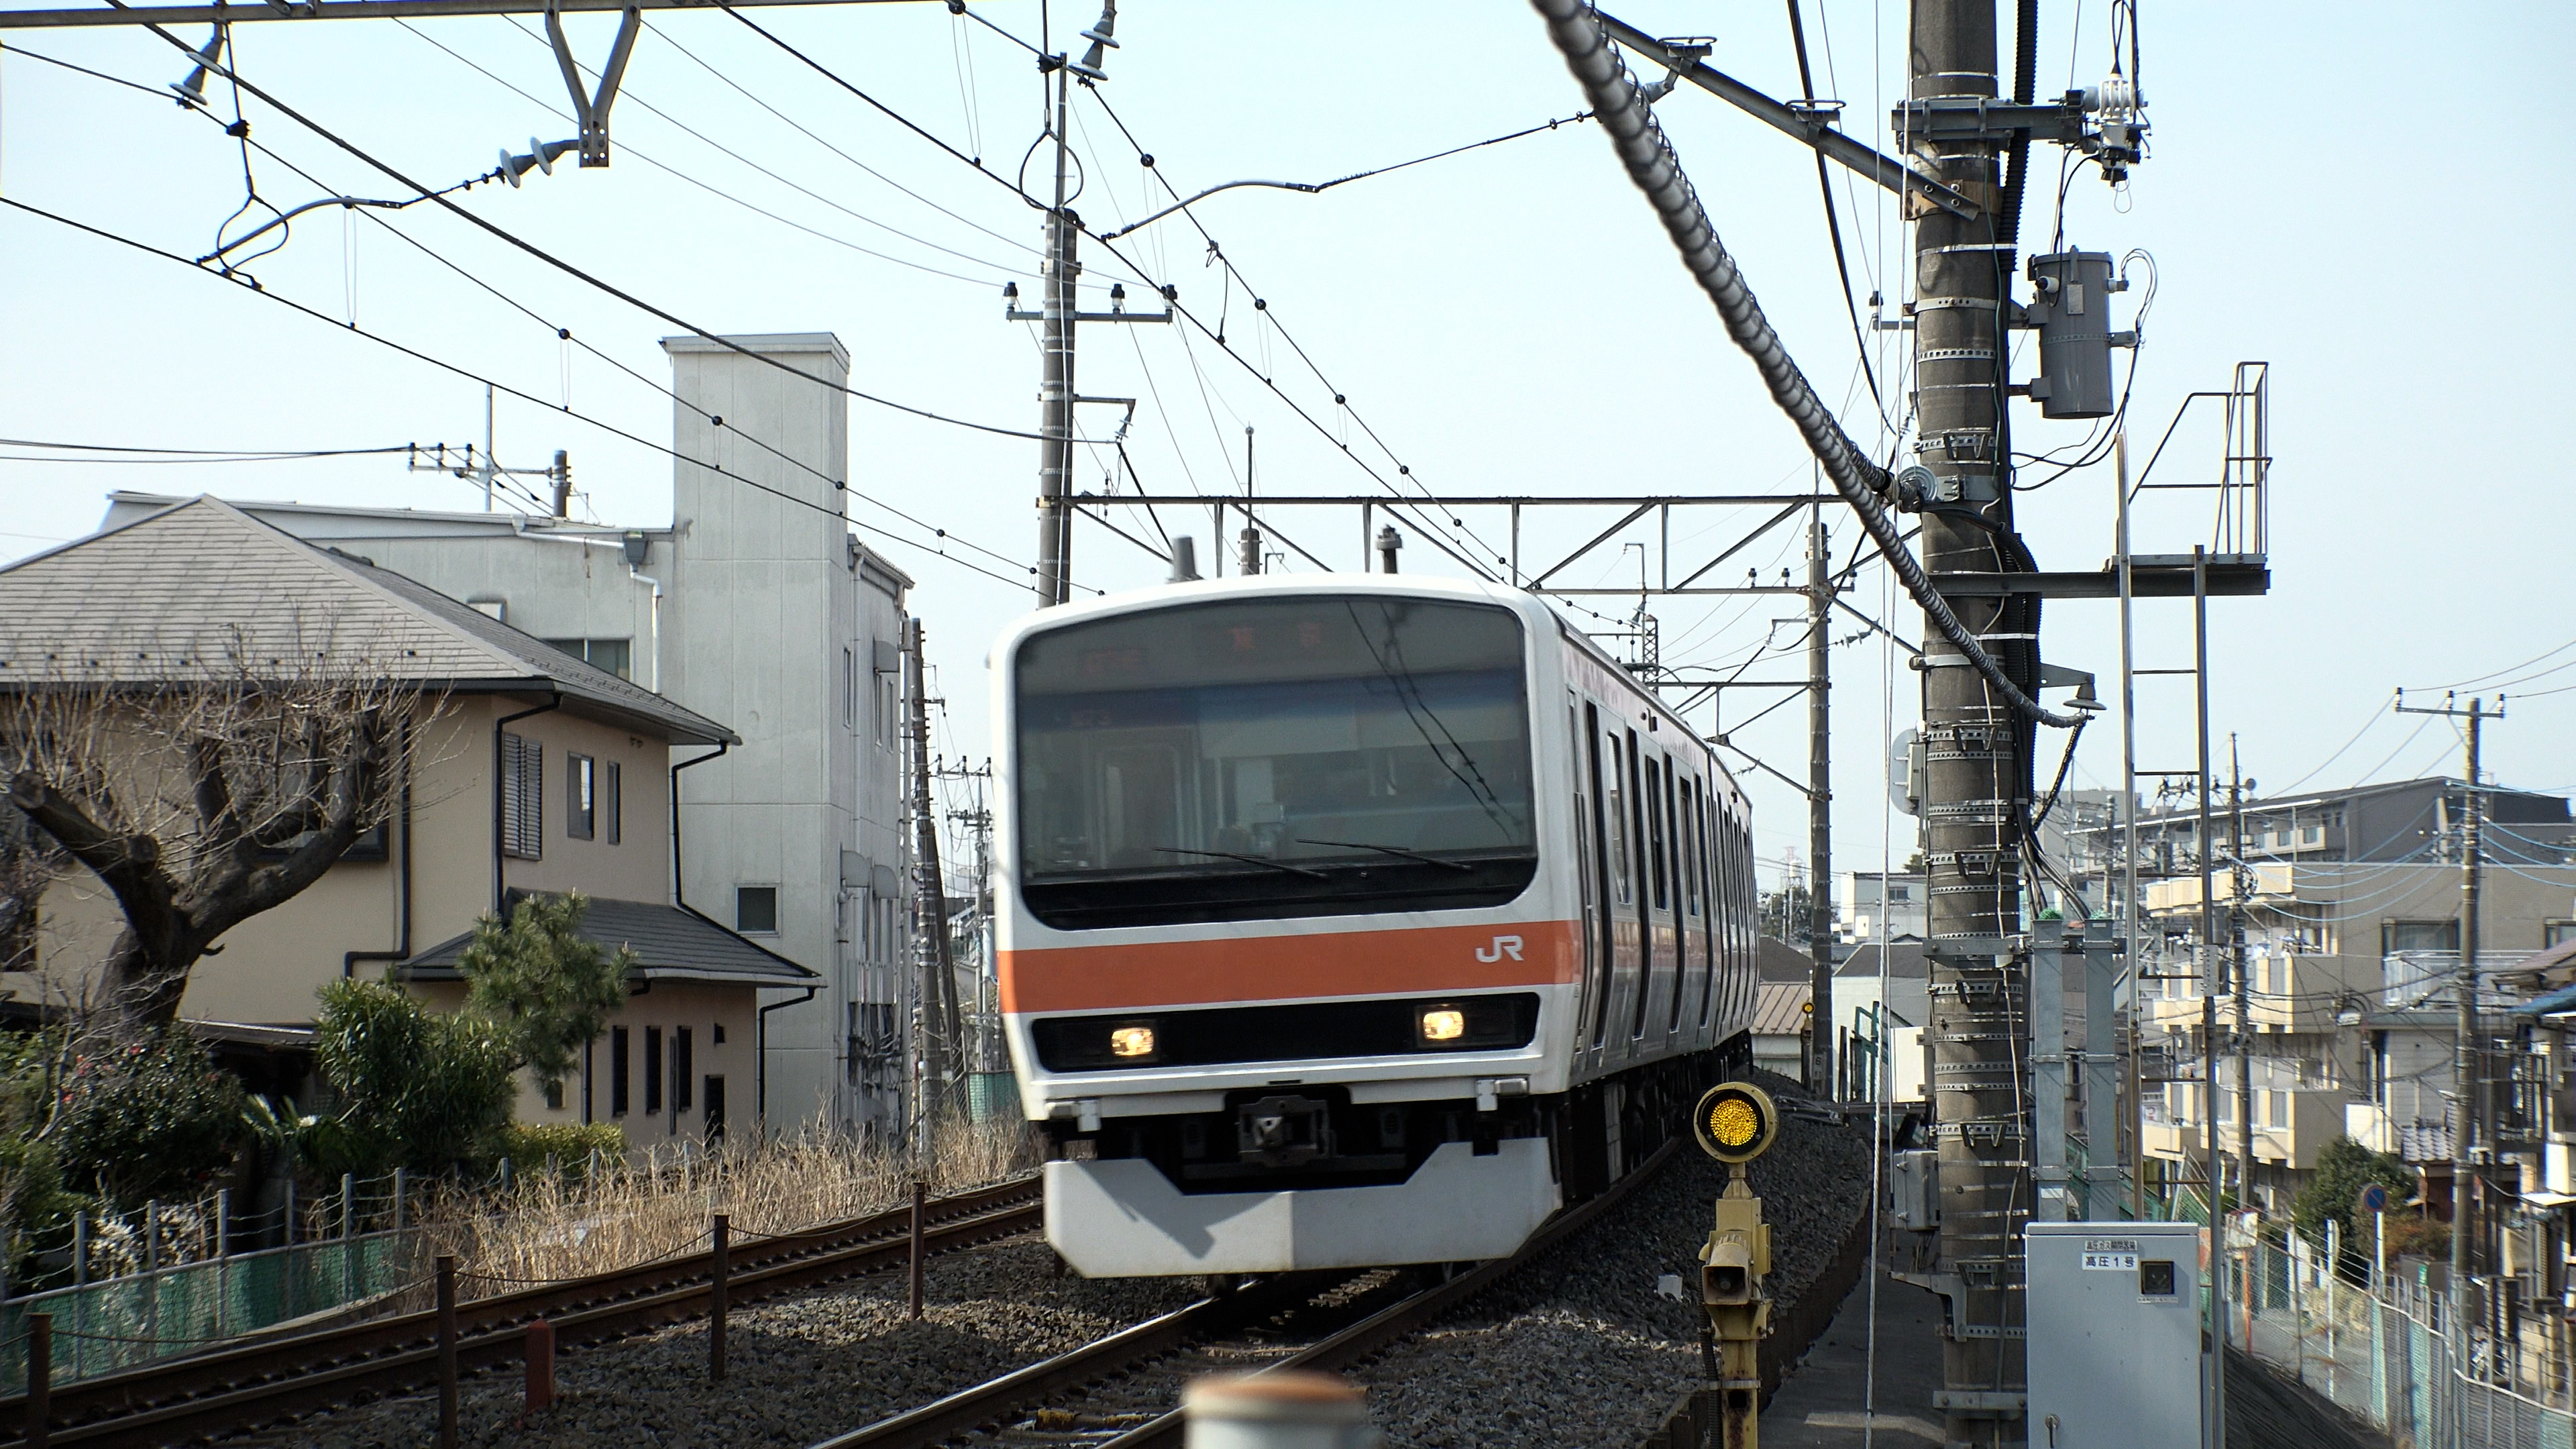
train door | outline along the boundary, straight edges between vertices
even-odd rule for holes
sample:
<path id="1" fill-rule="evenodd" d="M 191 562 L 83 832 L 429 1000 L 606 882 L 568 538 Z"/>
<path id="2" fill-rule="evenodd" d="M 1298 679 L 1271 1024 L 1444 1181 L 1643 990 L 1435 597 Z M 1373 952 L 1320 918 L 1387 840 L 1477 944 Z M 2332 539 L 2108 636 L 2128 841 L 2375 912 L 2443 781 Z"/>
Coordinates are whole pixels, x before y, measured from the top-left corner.
<path id="1" fill-rule="evenodd" d="M 1680 794 L 1680 820 L 1686 883 L 1684 938 L 1685 981 L 1693 959 L 1699 965 L 1695 1006 L 1690 1015 L 1695 1035 L 1704 1040 L 1713 986 L 1714 954 L 1710 947 L 1709 924 L 1715 912 L 1709 889 L 1706 850 L 1706 792 L 1699 779 L 1685 777 Z M 1682 1006 L 1676 1005 L 1676 1020 L 1681 1018 Z"/>
<path id="2" fill-rule="evenodd" d="M 1572 1036 L 1576 1051 L 1599 1045 L 1601 1009 L 1608 990 L 1607 971 L 1610 954 L 1606 928 L 1607 860 L 1600 847 L 1600 768 L 1596 714 L 1590 703 L 1569 698 L 1570 741 L 1574 751 L 1574 873 L 1579 883 L 1582 980 Z"/>
<path id="3" fill-rule="evenodd" d="M 1633 792 L 1624 785 L 1628 766 L 1619 731 L 1599 728 L 1592 732 L 1593 766 L 1599 791 L 1595 799 L 1604 826 L 1599 842 L 1604 857 L 1602 921 L 1605 958 L 1605 987 L 1596 1006 L 1594 1040 L 1596 1047 L 1605 1041 L 1615 995 L 1632 979 L 1633 953 L 1626 947 L 1630 929 L 1627 909 L 1633 898 L 1629 797 Z"/>
<path id="4" fill-rule="evenodd" d="M 1703 1030 L 1709 1027 L 1713 1019 L 1718 979 L 1724 967 L 1723 923 L 1729 915 L 1716 870 L 1712 826 L 1717 816 L 1706 786 L 1699 791 L 1695 809 L 1698 869 L 1703 885 L 1706 912 L 1701 923 L 1703 970 L 1699 1020 Z"/>
<path id="5" fill-rule="evenodd" d="M 1669 918 L 1672 941 L 1671 997 L 1667 1009 L 1666 1032 L 1677 1033 L 1681 1029 L 1690 955 L 1689 924 L 1696 914 L 1690 865 L 1686 805 L 1688 797 L 1687 777 L 1681 774 L 1679 758 L 1670 758 L 1665 762 L 1661 807 L 1667 822 L 1666 834 L 1670 844 L 1670 874 L 1672 881 L 1672 906 Z"/>
<path id="6" fill-rule="evenodd" d="M 1644 1037 L 1655 962 L 1655 899 L 1657 883 L 1652 878 L 1652 860 L 1648 853 L 1648 821 L 1652 781 L 1634 730 L 1625 731 L 1627 762 L 1626 779 L 1632 843 L 1638 879 L 1633 902 L 1633 923 L 1637 934 L 1634 955 L 1636 965 L 1635 990 L 1629 1027 L 1632 1040 Z"/>

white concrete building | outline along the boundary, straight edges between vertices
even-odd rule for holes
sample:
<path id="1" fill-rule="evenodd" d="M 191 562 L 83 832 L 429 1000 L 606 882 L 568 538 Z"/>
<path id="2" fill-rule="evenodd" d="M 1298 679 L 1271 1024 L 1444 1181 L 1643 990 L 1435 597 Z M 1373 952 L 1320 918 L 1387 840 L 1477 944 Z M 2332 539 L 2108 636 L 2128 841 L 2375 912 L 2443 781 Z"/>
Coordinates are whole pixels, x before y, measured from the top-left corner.
<path id="1" fill-rule="evenodd" d="M 1919 873 L 1885 873 L 1869 871 L 1842 872 L 1842 883 L 1836 902 L 1835 933 L 1841 944 L 1871 944 L 1882 940 L 1920 942 L 1928 932 L 1928 892 L 1925 877 Z"/>
<path id="2" fill-rule="evenodd" d="M 677 464 L 670 524 L 633 529 L 496 513 L 446 513 L 239 503 L 251 516 L 406 576 L 736 728 L 739 747 L 671 751 L 686 878 L 675 882 L 678 901 L 820 975 L 813 991 L 768 993 L 765 1122 L 781 1130 L 821 1117 L 845 1129 L 892 1122 L 900 1110 L 907 906 L 903 893 L 899 643 L 911 579 L 862 544 L 843 519 L 842 488 L 848 476 L 847 395 L 848 355 L 828 333 L 730 338 L 733 343 L 825 381 L 810 381 L 700 337 L 666 339 L 675 374 L 675 452 L 716 465 Z M 103 526 L 113 527 L 176 500 L 118 493 Z"/>

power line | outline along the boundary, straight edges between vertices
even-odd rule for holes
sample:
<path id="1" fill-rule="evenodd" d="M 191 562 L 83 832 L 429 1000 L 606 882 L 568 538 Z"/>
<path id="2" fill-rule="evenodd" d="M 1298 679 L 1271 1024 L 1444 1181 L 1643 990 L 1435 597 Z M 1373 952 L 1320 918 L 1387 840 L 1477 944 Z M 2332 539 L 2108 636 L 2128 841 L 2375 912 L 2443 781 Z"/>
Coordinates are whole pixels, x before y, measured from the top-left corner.
<path id="1" fill-rule="evenodd" d="M 886 408 L 941 423 L 1002 436 L 1034 440 L 1040 435 L 1028 431 L 953 417 L 832 381 L 725 338 L 632 294 L 518 236 L 431 190 L 230 70 L 220 72 L 229 81 L 329 143 L 510 246 L 624 303 L 718 346 L 817 385 Z M 196 55 L 185 43 L 156 25 L 151 31 L 187 54 Z"/>
<path id="2" fill-rule="evenodd" d="M 701 465 L 742 485 L 857 526 L 845 513 L 819 505 L 724 469 L 720 464 L 697 459 L 566 406 L 545 402 L 520 389 L 366 329 L 340 321 L 291 298 L 262 288 L 244 287 L 249 292 L 343 331 L 362 337 L 419 361 L 519 399 L 586 423 L 612 435 L 681 461 Z M 202 272 L 203 268 L 182 255 L 1 195 L 1 204 L 92 236 Z M 1018 589 L 1023 583 L 944 551 L 879 530 L 889 541 L 918 549 Z M 952 536 L 944 529 L 932 530 L 943 543 Z"/>
<path id="3" fill-rule="evenodd" d="M 373 213 L 368 213 L 369 217 L 393 236 L 548 330 L 553 331 L 559 339 L 576 346 L 620 372 L 678 404 L 689 408 L 715 426 L 722 426 L 721 419 L 704 408 L 689 402 L 669 387 L 643 375 L 584 339 L 576 339 L 569 329 L 556 324 L 482 278 Z M 942 542 L 942 547 L 936 549 L 908 540 L 901 539 L 889 533 L 884 535 L 891 540 L 930 552 L 939 557 L 954 557 L 945 552 L 944 543 L 952 539 L 960 545 L 1006 565 L 1021 566 L 1017 560 L 960 536 L 953 535 L 947 530 L 909 513 L 882 500 L 856 490 L 849 490 L 843 481 L 832 477 L 755 436 L 735 428 L 735 435 L 752 445 L 834 487 L 917 528 L 923 529 Z M 243 142 L 249 149 L 254 149 L 312 185 L 325 189 L 319 179 L 282 157 L 266 146 L 245 137 Z M 572 411 L 568 404 L 556 405 L 543 403 L 531 396 L 515 389 L 504 389 L 511 391 L 513 395 L 594 423 L 622 436 L 640 442 L 644 440 Z M 522 484 L 518 484 L 524 496 L 540 507 L 544 507 L 547 502 Z M 681 455 L 660 445 L 647 443 L 647 447 L 654 447 L 678 459 Z M 779 496 L 809 507 L 817 506 L 781 492 Z M 746 484 L 763 491 L 776 492 L 748 479 L 740 479 Z M 398 345 L 355 328 L 353 323 L 350 329 L 359 331 L 373 340 L 386 341 L 388 345 Z M 846 513 L 818 508 L 818 510 L 847 520 Z M 719 473 L 726 471 L 719 466 L 710 465 Z M 726 474 L 732 478 L 740 475 Z"/>
<path id="4" fill-rule="evenodd" d="M 14 438 L 0 438 L 0 446 L 8 446 L 95 453 L 171 455 L 170 462 L 263 461 L 403 453 L 417 445 L 409 444 L 347 449 L 265 450 L 203 449 L 56 442 Z M 141 462 L 145 459 L 64 459 L 51 461 L 114 461 Z"/>

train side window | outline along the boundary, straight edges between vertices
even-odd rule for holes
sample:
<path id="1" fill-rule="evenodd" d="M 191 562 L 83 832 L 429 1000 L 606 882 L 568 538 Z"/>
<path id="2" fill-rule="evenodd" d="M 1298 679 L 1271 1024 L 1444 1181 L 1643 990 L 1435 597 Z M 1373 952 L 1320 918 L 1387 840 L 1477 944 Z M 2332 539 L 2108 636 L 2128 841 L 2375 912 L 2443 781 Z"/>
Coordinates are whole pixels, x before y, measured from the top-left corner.
<path id="1" fill-rule="evenodd" d="M 1623 779 L 1622 756 L 1616 731 L 1606 731 L 1601 758 L 1604 812 L 1608 826 L 1606 843 L 1611 867 L 1612 901 L 1623 906 L 1633 900 L 1629 851 L 1629 818 Z"/>
<path id="2" fill-rule="evenodd" d="M 1724 905 L 1718 893 L 1712 865 L 1710 826 L 1712 813 L 1708 794 L 1704 787 L 1698 792 L 1694 803 L 1696 866 L 1701 883 L 1706 912 L 1701 921 L 1703 952 L 1703 989 L 1699 1017 L 1701 1026 L 1708 1025 L 1712 1017 L 1715 981 L 1722 964 L 1720 923 L 1724 918 Z"/>
<path id="3" fill-rule="evenodd" d="M 1668 881 L 1670 859 L 1667 842 L 1669 832 L 1667 828 L 1669 772 L 1661 763 L 1649 757 L 1643 761 L 1644 804 L 1648 821 L 1647 837 L 1649 850 L 1652 905 L 1658 912 L 1669 908 L 1670 893 Z"/>

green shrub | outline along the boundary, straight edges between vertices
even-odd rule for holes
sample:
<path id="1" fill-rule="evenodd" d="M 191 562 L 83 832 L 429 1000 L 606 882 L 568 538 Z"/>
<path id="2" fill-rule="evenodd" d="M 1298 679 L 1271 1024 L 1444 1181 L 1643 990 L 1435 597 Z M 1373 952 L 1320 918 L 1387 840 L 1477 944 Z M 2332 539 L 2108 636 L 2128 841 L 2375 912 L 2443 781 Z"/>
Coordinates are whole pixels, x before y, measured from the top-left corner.
<path id="1" fill-rule="evenodd" d="M 76 1057 L 52 1135 L 65 1181 L 75 1188 L 94 1190 L 121 1209 L 132 1209 L 151 1199 L 178 1199 L 203 1190 L 231 1163 L 246 1134 L 243 1114 L 247 1099 L 237 1079 L 214 1068 L 204 1050 L 182 1027 L 173 1026 L 154 1038 L 109 1049 L 104 1055 Z"/>
<path id="2" fill-rule="evenodd" d="M 342 1102 L 336 1128 L 314 1136 L 344 1171 L 378 1173 L 397 1165 L 429 1174 L 480 1168 L 498 1158 L 515 1099 L 517 1060 L 492 1022 L 471 1013 L 437 1014 L 391 983 L 343 980 L 322 987 L 315 1055 L 323 1077 Z"/>
<path id="3" fill-rule="evenodd" d="M 504 1138 L 504 1152 L 520 1175 L 546 1172 L 550 1158 L 569 1180 L 587 1176 L 593 1152 L 609 1163 L 623 1160 L 627 1145 L 624 1129 L 616 1123 L 512 1123 Z"/>
<path id="4" fill-rule="evenodd" d="M 2394 1153 L 2376 1153 L 2349 1136 L 2339 1136 L 2320 1149 L 2313 1179 L 2293 1201 L 2293 1218 L 2300 1231 L 2315 1246 L 2324 1246 L 2326 1221 L 2338 1223 L 2340 1239 L 2346 1247 L 2365 1252 L 2370 1250 L 2369 1226 L 2358 1221 L 2355 1202 L 2364 1186 L 2375 1182 L 2387 1188 L 2392 1209 L 2409 1202 L 2415 1192 L 2415 1170 Z M 2393 1216 L 2390 1225 L 2392 1242 L 2398 1233 Z"/>

